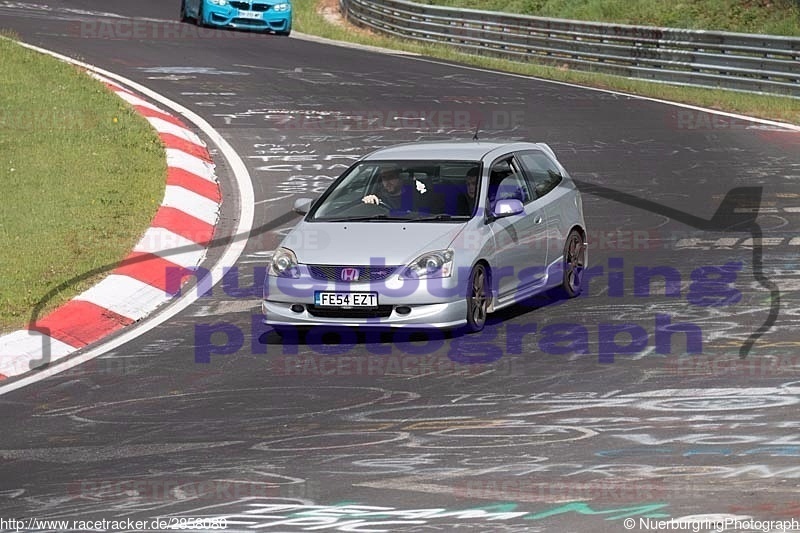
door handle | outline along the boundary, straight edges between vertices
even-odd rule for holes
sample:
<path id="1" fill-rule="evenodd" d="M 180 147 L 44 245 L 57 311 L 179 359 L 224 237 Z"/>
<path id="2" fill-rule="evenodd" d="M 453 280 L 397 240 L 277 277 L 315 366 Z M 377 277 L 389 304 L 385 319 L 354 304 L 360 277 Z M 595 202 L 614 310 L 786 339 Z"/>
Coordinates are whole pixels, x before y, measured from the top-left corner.
<path id="1" fill-rule="evenodd" d="M 537 216 L 534 220 L 535 225 L 536 224 L 540 224 L 542 222 L 542 218 L 541 216 Z"/>

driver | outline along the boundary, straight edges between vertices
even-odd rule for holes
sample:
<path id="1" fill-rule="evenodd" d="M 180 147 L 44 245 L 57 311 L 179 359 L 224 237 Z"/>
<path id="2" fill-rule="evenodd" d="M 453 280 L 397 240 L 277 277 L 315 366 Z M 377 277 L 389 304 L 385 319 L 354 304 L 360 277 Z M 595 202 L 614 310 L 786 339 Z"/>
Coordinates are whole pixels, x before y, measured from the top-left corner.
<path id="1" fill-rule="evenodd" d="M 402 205 L 402 199 L 404 190 L 403 181 L 397 168 L 391 168 L 382 171 L 379 176 L 379 180 L 382 190 L 377 193 L 380 195 L 372 194 L 368 195 L 362 198 L 362 202 L 366 204 L 375 204 L 373 205 L 383 204 L 393 210 L 401 209 Z"/>

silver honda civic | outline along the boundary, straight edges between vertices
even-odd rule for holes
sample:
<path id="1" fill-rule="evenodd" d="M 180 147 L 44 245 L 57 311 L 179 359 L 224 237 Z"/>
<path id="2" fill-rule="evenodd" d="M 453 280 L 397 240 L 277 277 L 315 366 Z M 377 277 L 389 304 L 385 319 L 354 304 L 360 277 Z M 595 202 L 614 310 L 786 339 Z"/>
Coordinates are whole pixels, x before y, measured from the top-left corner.
<path id="1" fill-rule="evenodd" d="M 285 238 L 272 257 L 265 280 L 262 306 L 265 322 L 281 334 L 295 326 L 423 327 L 446 328 L 464 327 L 471 332 L 480 331 L 485 325 L 487 314 L 522 301 L 551 288 L 562 287 L 566 297 L 576 296 L 581 290 L 581 273 L 587 266 L 586 230 L 580 193 L 550 147 L 543 143 L 465 141 L 414 143 L 381 149 L 364 157 L 347 169 L 318 199 L 300 198 L 294 204 L 295 211 L 305 216 Z"/>

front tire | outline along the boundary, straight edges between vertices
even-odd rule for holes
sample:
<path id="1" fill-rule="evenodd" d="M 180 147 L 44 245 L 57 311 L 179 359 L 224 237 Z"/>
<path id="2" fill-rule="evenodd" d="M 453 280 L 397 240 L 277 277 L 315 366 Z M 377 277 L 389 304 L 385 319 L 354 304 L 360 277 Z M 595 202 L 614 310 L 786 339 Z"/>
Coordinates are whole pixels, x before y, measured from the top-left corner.
<path id="1" fill-rule="evenodd" d="M 206 26 L 204 19 L 203 7 L 204 5 L 204 0 L 200 0 L 198 7 L 198 11 L 196 19 L 196 24 L 197 26 L 202 28 Z"/>
<path id="2" fill-rule="evenodd" d="M 489 301 L 488 278 L 486 267 L 479 263 L 473 269 L 470 275 L 466 299 L 467 303 L 467 330 L 473 333 L 481 331 L 485 326 Z"/>
<path id="3" fill-rule="evenodd" d="M 567 296 L 571 298 L 578 296 L 582 291 L 582 273 L 586 264 L 586 246 L 583 238 L 579 231 L 573 229 L 568 236 L 565 244 L 564 253 L 563 278 L 562 287 Z"/>
<path id="4" fill-rule="evenodd" d="M 186 13 L 186 0 L 182 0 L 181 4 L 180 13 L 180 20 L 183 24 L 184 23 L 189 21 L 189 18 Z"/>

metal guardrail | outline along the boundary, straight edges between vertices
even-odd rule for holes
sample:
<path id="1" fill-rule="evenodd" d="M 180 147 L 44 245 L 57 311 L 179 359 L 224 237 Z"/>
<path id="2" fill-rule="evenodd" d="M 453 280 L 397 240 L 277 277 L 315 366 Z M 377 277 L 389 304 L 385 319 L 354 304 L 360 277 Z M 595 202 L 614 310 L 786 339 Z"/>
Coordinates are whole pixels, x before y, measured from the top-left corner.
<path id="1" fill-rule="evenodd" d="M 800 98 L 800 38 L 726 32 L 703 31 L 565 20 L 418 4 L 404 0 L 340 0 L 340 9 L 348 21 L 375 31 L 426 43 L 444 43 L 467 53 L 542 63 L 654 81 L 753 92 L 787 95 Z"/>

